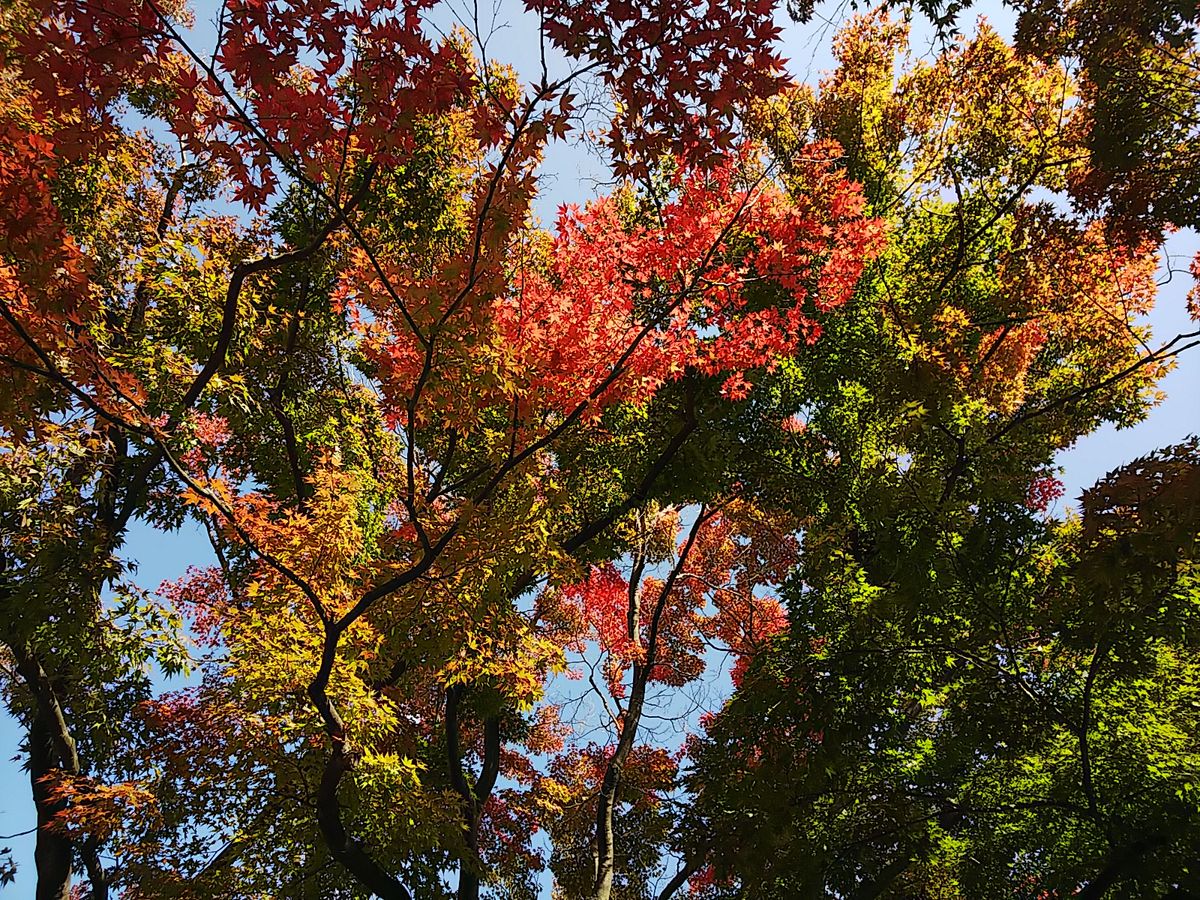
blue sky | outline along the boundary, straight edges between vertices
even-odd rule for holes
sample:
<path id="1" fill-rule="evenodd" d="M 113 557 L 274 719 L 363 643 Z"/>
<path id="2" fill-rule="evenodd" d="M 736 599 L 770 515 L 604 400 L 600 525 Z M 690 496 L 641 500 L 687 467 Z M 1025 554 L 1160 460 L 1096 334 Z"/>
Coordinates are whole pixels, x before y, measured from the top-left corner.
<path id="1" fill-rule="evenodd" d="M 1112 468 L 1159 447 L 1178 442 L 1200 425 L 1198 394 L 1200 387 L 1200 352 L 1183 355 L 1177 368 L 1160 384 L 1168 398 L 1140 425 L 1120 432 L 1109 426 L 1086 438 L 1060 457 L 1067 493 L 1064 504 Z M 190 565 L 206 565 L 212 554 L 202 533 L 194 527 L 166 535 L 139 523 L 130 530 L 126 556 L 139 561 L 138 582 L 151 589 L 165 580 L 178 577 Z M 605 171 L 595 157 L 577 147 L 558 145 L 548 154 L 543 194 L 538 203 L 538 212 L 550 222 L 559 203 L 583 201 L 596 193 Z M 1185 268 L 1200 244 L 1194 232 L 1178 232 L 1166 244 L 1159 304 L 1149 320 L 1158 342 L 1194 328 L 1184 309 L 1184 297 L 1192 282 Z M 0 715 L 0 835 L 10 835 L 32 828 L 34 817 L 27 776 L 16 759 L 21 735 L 12 721 Z M 830 42 L 836 23 L 845 15 L 845 6 L 819 5 L 817 14 L 827 16 L 806 27 L 794 26 L 782 16 L 784 55 L 791 60 L 790 71 L 798 80 L 813 81 L 832 65 Z M 533 77 L 537 52 L 529 24 L 518 17 L 519 4 L 509 0 L 496 23 L 502 26 L 487 47 L 491 56 L 514 62 L 522 76 Z M 32 836 L 0 839 L 0 846 L 10 846 L 20 867 L 17 882 L 3 893 L 17 900 L 33 897 Z M 975 6 L 1003 33 L 1011 29 L 1011 15 L 992 0 Z M 202 33 L 212 5 L 210 0 L 198 8 L 198 31 Z M 914 38 L 914 52 L 920 52 L 923 38 L 918 30 Z"/>

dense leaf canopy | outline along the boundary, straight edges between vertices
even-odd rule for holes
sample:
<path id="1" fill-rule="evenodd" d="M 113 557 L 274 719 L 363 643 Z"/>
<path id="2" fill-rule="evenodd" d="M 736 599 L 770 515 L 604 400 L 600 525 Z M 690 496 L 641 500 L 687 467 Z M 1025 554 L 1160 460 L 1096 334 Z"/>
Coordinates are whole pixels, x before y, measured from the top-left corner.
<path id="1" fill-rule="evenodd" d="M 1194 439 L 1114 470 L 1060 518 L 1056 455 L 1102 425 L 1135 426 L 1160 398 L 1156 384 L 1198 335 L 1152 336 L 1147 325 L 1164 231 L 1194 225 L 1194 10 L 1100 0 L 1023 8 L 1014 46 L 986 26 L 914 59 L 903 20 L 881 8 L 848 21 L 835 38 L 836 68 L 814 87 L 785 79 L 770 2 L 526 2 L 542 51 L 532 79 L 493 57 L 478 19 L 440 34 L 433 0 L 225 0 L 206 48 L 186 7 L 157 0 L 23 0 L 0 5 L 0 653 L 6 707 L 21 725 L 37 820 L 37 898 L 536 898 L 660 898 L 1192 896 L 1200 891 L 1199 449 Z M 533 213 L 545 151 L 559 141 L 591 142 L 615 177 L 605 194 L 563 206 L 549 229 Z M 203 528 L 214 558 L 159 586 L 137 583 L 133 525 Z M 963 8 L 918 4 L 949 34 Z"/>

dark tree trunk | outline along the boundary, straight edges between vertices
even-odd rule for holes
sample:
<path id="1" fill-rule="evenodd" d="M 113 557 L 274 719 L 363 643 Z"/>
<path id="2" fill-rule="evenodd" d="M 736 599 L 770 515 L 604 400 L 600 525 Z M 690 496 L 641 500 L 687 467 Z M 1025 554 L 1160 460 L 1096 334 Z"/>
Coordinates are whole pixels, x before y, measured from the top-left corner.
<path id="1" fill-rule="evenodd" d="M 464 769 L 459 730 L 459 707 L 465 691 L 462 685 L 456 685 L 447 690 L 445 728 L 448 772 L 452 785 L 460 797 L 468 858 L 464 859 L 459 866 L 459 878 L 456 900 L 478 900 L 480 894 L 482 861 L 479 856 L 479 833 L 483 810 L 494 789 L 498 775 L 501 744 L 499 717 L 484 718 L 484 750 L 481 770 L 473 785 L 469 783 Z"/>
<path id="2" fill-rule="evenodd" d="M 337 742 L 327 763 L 317 797 L 317 815 L 318 825 L 332 857 L 337 861 L 363 886 L 383 900 L 412 900 L 411 894 L 403 884 L 379 865 L 347 831 L 342 821 L 338 790 L 342 778 L 351 766 L 345 755 L 342 742 Z"/>
<path id="3" fill-rule="evenodd" d="M 65 808 L 65 804 L 50 797 L 50 786 L 46 780 L 58 767 L 52 729 L 47 724 L 40 705 L 36 705 L 29 731 L 29 771 L 37 819 L 37 832 L 34 858 L 37 875 L 36 900 L 69 900 L 71 888 L 72 846 L 69 839 L 51 829 L 52 819 Z"/>
<path id="4" fill-rule="evenodd" d="M 1075 896 L 1079 900 L 1102 900 L 1121 878 L 1135 870 L 1144 858 L 1167 842 L 1162 834 L 1152 834 L 1138 840 L 1111 854 L 1105 866 L 1090 883 L 1077 892 Z"/>

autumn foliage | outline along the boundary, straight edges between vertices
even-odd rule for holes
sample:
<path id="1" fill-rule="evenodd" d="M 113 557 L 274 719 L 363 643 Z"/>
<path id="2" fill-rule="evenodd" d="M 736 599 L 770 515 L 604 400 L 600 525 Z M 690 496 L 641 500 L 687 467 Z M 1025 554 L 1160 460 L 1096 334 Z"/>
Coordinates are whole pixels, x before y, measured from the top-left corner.
<path id="1" fill-rule="evenodd" d="M 1097 784 L 1137 788 L 1151 768 L 1113 775 L 1089 756 L 1096 717 L 1138 720 L 1116 704 L 1122 681 L 1163 673 L 1180 689 L 1196 661 L 1172 609 L 1142 655 L 1078 620 L 1090 584 L 1136 621 L 1150 607 L 1097 568 L 1126 566 L 1148 593 L 1195 589 L 1149 549 L 1112 563 L 1114 525 L 1095 511 L 1059 522 L 1056 453 L 1104 423 L 1136 423 L 1187 335 L 1154 350 L 1148 328 L 1161 234 L 1095 199 L 1096 84 L 1076 82 L 1052 52 L 1035 59 L 985 27 L 922 62 L 907 55 L 907 29 L 882 11 L 851 20 L 834 41 L 838 67 L 813 88 L 786 78 L 772 3 L 526 2 L 539 53 L 521 72 L 496 58 L 478 15 L 446 29 L 434 0 L 229 0 L 207 39 L 197 11 L 152 0 L 36 0 L 0 10 L 0 607 L 6 702 L 22 726 L 37 820 L 37 897 L 535 897 L 552 881 L 556 898 L 875 896 L 896 885 L 914 896 L 991 896 L 1011 878 L 1002 860 L 1051 859 L 1031 883 L 1067 893 L 1126 876 L 1092 839 L 1133 821 Z M 1043 662 L 1044 690 L 1086 686 L 1045 708 L 1047 743 L 1022 748 L 1054 795 L 1090 811 L 1071 849 L 1049 851 L 1039 823 L 1012 825 L 1026 845 L 990 841 L 954 789 L 1001 797 L 1010 774 L 974 745 L 1009 698 L 945 671 L 970 659 L 982 671 Z M 1191 458 L 1183 447 L 1158 492 L 1112 510 L 1192 559 Z M 543 157 L 562 141 L 590 145 L 612 169 L 612 186 L 539 221 Z M 201 533 L 212 554 L 161 585 L 138 584 L 133 527 Z M 990 618 L 1003 574 L 1039 593 L 996 638 Z M 1169 720 L 1143 754 L 1191 753 L 1183 721 Z M 1144 799 L 1137 814 L 1155 822 L 1176 808 Z M 854 792 L 872 799 L 862 817 L 839 804 Z M 1076 207 L 1039 198 L 1074 190 Z M 972 852 L 992 869 L 963 868 Z"/>

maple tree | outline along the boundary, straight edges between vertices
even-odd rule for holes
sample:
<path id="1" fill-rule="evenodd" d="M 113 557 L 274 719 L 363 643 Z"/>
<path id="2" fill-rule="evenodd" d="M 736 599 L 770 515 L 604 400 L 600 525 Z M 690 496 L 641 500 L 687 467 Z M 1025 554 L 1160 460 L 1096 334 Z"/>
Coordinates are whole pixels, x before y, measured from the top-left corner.
<path id="1" fill-rule="evenodd" d="M 143 739 L 119 748 L 111 769 L 72 757 L 67 717 L 57 713 L 60 747 L 34 777 L 47 816 L 39 829 L 39 893 L 58 897 L 69 889 L 73 854 L 85 859 L 91 891 L 187 888 L 244 868 L 248 821 L 235 823 L 232 851 L 195 870 L 213 807 L 150 773 L 182 758 L 170 742 L 209 722 L 179 778 L 194 785 L 206 751 L 229 759 L 247 797 L 285 793 L 282 771 L 300 759 L 315 806 L 257 817 L 301 858 L 320 853 L 341 866 L 327 877 L 384 896 L 407 896 L 458 857 L 462 896 L 478 890 L 479 820 L 495 782 L 497 711 L 483 719 L 480 777 L 463 775 L 459 707 L 465 694 L 493 694 L 502 711 L 530 705 L 558 654 L 512 604 L 536 580 L 553 576 L 650 496 L 696 425 L 696 390 L 717 404 L 745 397 L 749 376 L 817 336 L 816 314 L 844 303 L 880 235 L 824 146 L 813 148 L 806 193 L 784 193 L 752 145 L 734 142 L 729 127 L 736 107 L 779 86 L 768 6 L 730 7 L 702 30 L 685 4 L 673 10 L 540 8 L 546 38 L 579 63 L 563 78 L 523 90 L 510 70 L 476 59 L 465 31 L 432 43 L 418 26 L 428 4 L 345 7 L 225 5 L 210 58 L 188 44 L 186 9 L 143 3 L 34 5 L 12 9 L 6 153 L 5 360 L 52 400 L 30 407 L 31 392 L 16 390 L 5 427 L 18 449 L 45 437 L 48 420 L 65 418 L 98 447 L 86 498 L 111 564 L 91 579 L 90 607 L 61 617 L 87 632 L 102 618 L 124 529 L 135 515 L 166 526 L 192 515 L 209 528 L 220 571 L 198 572 L 167 595 L 218 648 L 203 686 L 178 698 L 134 705 Z M 594 72 L 618 100 L 607 138 L 621 173 L 656 181 L 562 214 L 553 236 L 528 224 L 541 148 L 571 122 L 569 85 Z M 563 464 L 576 447 L 621 444 L 623 472 L 610 496 L 572 496 L 559 482 L 592 474 Z M 143 146 L 143 161 L 79 214 L 60 172 L 113 163 L 116 147 Z M 665 386 L 685 383 L 682 424 L 670 436 L 626 434 L 605 419 L 647 406 Z M 417 748 L 441 718 L 459 813 L 445 815 L 439 793 L 422 787 Z M 127 107 L 159 123 L 179 145 L 182 163 L 121 122 Z M 204 210 L 215 190 L 256 211 L 278 196 L 268 216 L 246 223 Z M 644 92 L 655 71 L 685 72 L 688 89 Z M 34 723 L 56 703 L 26 676 Z M 156 218 L 140 192 L 157 177 L 167 184 Z M 21 590 L 45 584 L 33 564 L 13 575 Z M 88 857 L 102 843 L 119 861 L 107 871 Z M 267 865 L 244 873 L 251 884 L 280 874 Z M 246 744 L 246 727 L 279 736 Z M 56 495 L 46 505 L 70 510 L 70 498 Z"/>
<path id="2" fill-rule="evenodd" d="M 1197 43 L 1197 9 L 1187 2 L 1146 3 L 1141 0 L 1057 0 L 1053 2 L 1011 0 L 1004 5 L 1016 13 L 1014 44 L 1026 58 L 1043 62 L 1061 62 L 1077 73 L 1077 93 L 1070 117 L 1084 162 L 1072 171 L 1066 188 L 1075 207 L 1089 214 L 1103 213 L 1108 228 L 1127 237 L 1161 239 L 1164 232 L 1200 226 L 1196 215 L 1198 192 L 1194 127 L 1200 107 L 1200 80 L 1197 76 L 1200 47 Z M 958 34 L 971 0 L 919 0 L 914 4 L 889 4 L 917 9 L 933 23 L 941 35 Z M 815 3 L 790 3 L 789 10 L 798 21 L 812 17 Z M 1192 319 L 1200 319 L 1195 290 L 1188 299 Z M 1189 269 L 1193 278 L 1200 276 L 1200 263 L 1194 259 Z"/>
<path id="3" fill-rule="evenodd" d="M 603 744 L 569 749 L 552 762 L 553 779 L 574 801 L 569 812 L 548 825 L 554 849 L 550 864 L 561 890 L 569 896 L 644 897 L 653 872 L 661 866 L 660 848 L 670 846 L 673 818 L 659 809 L 679 786 L 679 761 L 666 748 L 639 742 L 639 730 L 654 703 L 653 688 L 657 683 L 676 690 L 700 678 L 706 668 L 705 649 L 719 646 L 737 657 L 731 676 L 736 685 L 754 655 L 787 625 L 781 606 L 766 590 L 783 582 L 797 553 L 793 526 L 782 515 L 766 513 L 733 496 L 718 504 L 701 506 L 684 537 L 679 537 L 680 515 L 676 509 L 647 509 L 638 517 L 628 579 L 611 564 L 593 568 L 585 582 L 556 590 L 539 612 L 577 641 L 579 651 L 594 640 L 600 656 L 585 659 L 594 691 L 604 703 L 609 733 Z M 677 889 L 693 872 L 686 863 L 670 880 Z M 660 578 L 646 572 L 670 562 Z M 595 683 L 595 670 L 603 672 L 604 690 Z M 636 847 L 639 860 L 628 859 Z"/>
<path id="4" fill-rule="evenodd" d="M 1069 94 L 1061 69 L 1031 69 L 987 30 L 895 78 L 895 58 L 904 50 L 904 27 L 876 17 L 861 21 L 842 36 L 839 71 L 776 123 L 823 121 L 837 127 L 876 213 L 896 216 L 896 235 L 802 373 L 803 426 L 789 459 L 806 490 L 794 493 L 804 526 L 803 554 L 784 594 L 791 626 L 786 639 L 764 655 L 696 748 L 689 782 L 697 800 L 686 829 L 710 865 L 704 896 L 1158 896 L 1195 889 L 1187 854 L 1194 815 L 1191 673 L 1196 651 L 1186 622 L 1194 605 L 1194 445 L 1173 448 L 1111 477 L 1083 496 L 1083 518 L 1049 519 L 1045 509 L 1063 491 L 1051 468 L 1054 452 L 1104 420 L 1127 423 L 1144 413 L 1158 369 L 1187 338 L 1153 346 L 1132 317 L 1155 293 L 1144 251 L 1121 250 L 1100 223 L 1080 223 L 1029 202 L 1034 184 L 1060 189 L 1079 140 L 1057 111 Z M 1060 283 L 1059 239 L 1072 246 L 1071 286 Z"/>
<path id="5" fill-rule="evenodd" d="M 906 31 L 881 13 L 852 21 L 836 40 L 840 66 L 815 90 L 785 83 L 769 3 L 527 3 L 543 48 L 532 84 L 491 58 L 477 20 L 435 38 L 433 1 L 224 3 L 211 49 L 199 46 L 187 8 L 145 0 L 41 0 L 5 7 L 0 81 L 0 355 L 11 378 L 0 390 L 1 596 L 8 705 L 24 726 L 38 821 L 38 897 L 67 898 L 79 873 L 93 896 L 534 897 L 548 869 L 559 897 L 794 896 L 801 890 L 991 891 L 1020 857 L 1038 890 L 1103 890 L 1152 853 L 1168 882 L 1184 841 L 1160 825 L 1180 808 L 1157 785 L 1126 808 L 1109 805 L 1110 791 L 1138 791 L 1184 745 L 1190 718 L 1165 711 L 1134 762 L 1118 771 L 1089 761 L 1113 739 L 1086 723 L 1145 722 L 1121 691 L 1161 680 L 1163 709 L 1184 703 L 1191 666 L 1175 605 L 1146 627 L 1153 653 L 1112 641 L 1113 615 L 1078 611 L 1093 581 L 1131 618 L 1164 589 L 1192 590 L 1171 564 L 1193 524 L 1172 492 L 1191 484 L 1185 448 L 1150 519 L 1117 500 L 1077 522 L 1047 523 L 1056 452 L 1104 422 L 1137 422 L 1186 337 L 1152 349 L 1139 317 L 1153 305 L 1156 235 L 1124 214 L 1068 213 L 1034 197 L 1095 182 L 1095 128 L 1079 127 L 1066 69 L 1021 55 L 989 29 L 897 74 Z M 1012 714 L 992 682 L 958 673 L 1046 661 L 1041 678 L 1083 705 L 1084 721 L 1039 710 L 1010 741 L 1046 774 L 1039 787 L 1065 796 L 1079 779 L 1053 763 L 1078 744 L 1089 820 L 1109 829 L 1108 862 L 1084 826 L 1043 850 L 1059 820 L 1026 814 L 995 837 L 962 810 L 956 787 L 1005 800 L 1014 772 L 978 760 L 980 734 Z M 562 208 L 549 230 L 532 216 L 546 148 L 597 123 L 617 182 L 606 195 Z M 166 530 L 191 520 L 206 531 L 215 559 L 148 594 L 135 587 L 124 539 L 137 520 Z M 1023 576 L 1020 653 L 995 661 L 994 584 Z M 1132 518 L 1156 551 L 1110 559 L 1121 540 L 1105 515 Z M 845 814 L 846 772 L 879 784 L 860 817 Z M 190 687 L 157 691 L 149 666 L 199 670 Z M 689 691 L 727 675 L 734 699 L 689 700 Z M 1110 572 L 1145 565 L 1144 582 L 1114 587 Z M 654 724 L 666 717 L 695 732 L 673 744 Z M 564 700 L 562 685 L 587 672 L 583 698 Z M 778 843 L 762 842 L 762 821 L 783 822 Z M 1141 827 L 1145 847 L 1111 837 Z"/>
<path id="6" fill-rule="evenodd" d="M 136 726 L 134 709 L 153 689 L 144 664 L 155 659 L 167 672 L 178 671 L 186 657 L 179 636 L 180 618 L 134 586 L 119 552 L 127 526 L 161 481 L 150 458 L 140 450 L 106 404 L 133 384 L 131 374 L 92 352 L 97 340 L 110 344 L 116 357 L 136 358 L 135 343 L 152 343 L 161 332 L 144 318 L 145 291 L 130 285 L 136 274 L 125 248 L 154 242 L 168 227 L 176 197 L 187 188 L 182 176 L 162 185 L 146 175 L 156 156 L 152 144 L 135 135 L 121 137 L 103 158 L 90 158 L 56 171 L 49 145 L 31 124 L 28 99 L 6 71 L 2 89 L 7 135 L 3 180 L 9 221 L 4 230 L 4 361 L 2 493 L 0 539 L 4 633 L 13 679 L 24 688 L 10 695 L 12 709 L 28 730 L 29 766 L 38 818 L 39 898 L 67 895 L 74 846 L 49 825 L 67 806 L 47 781 L 52 775 L 121 777 L 122 732 Z M 86 839 L 74 845 L 100 897 L 106 884 L 96 842 Z M 80 381 L 49 378 L 43 364 L 53 352 Z M 102 396 L 96 415 L 80 409 L 75 399 L 86 384 Z M 93 253 L 86 273 L 77 246 L 85 240 Z M 60 204 L 51 204 L 51 178 Z"/>

